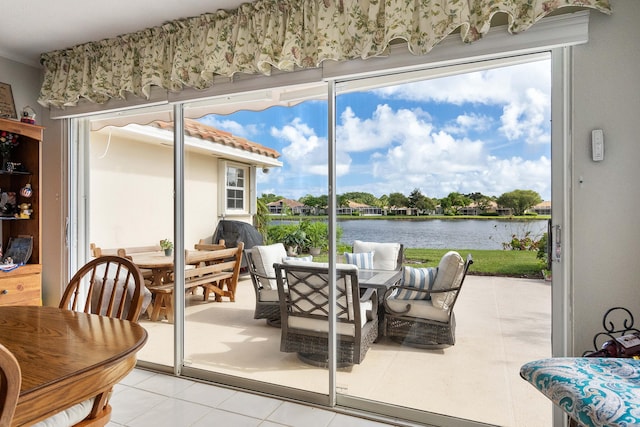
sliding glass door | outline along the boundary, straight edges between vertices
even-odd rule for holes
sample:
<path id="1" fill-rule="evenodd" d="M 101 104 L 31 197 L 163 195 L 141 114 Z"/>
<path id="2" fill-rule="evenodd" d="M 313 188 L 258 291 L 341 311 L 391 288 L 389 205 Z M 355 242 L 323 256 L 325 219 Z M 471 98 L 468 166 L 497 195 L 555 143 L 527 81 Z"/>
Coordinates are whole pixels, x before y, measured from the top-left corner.
<path id="1" fill-rule="evenodd" d="M 347 262 L 356 241 L 402 244 L 404 267 L 433 268 L 449 248 L 483 261 L 476 251 L 499 250 L 513 233 L 538 233 L 535 220 L 508 228 L 488 218 L 446 220 L 462 208 L 491 210 L 491 202 L 503 193 L 530 185 L 547 199 L 550 183 L 548 125 L 549 59 L 519 60 L 512 67 L 470 66 L 475 72 L 447 79 L 415 72 L 336 82 L 335 113 L 330 107 L 326 82 L 228 94 L 182 104 L 79 119 L 87 149 L 83 179 L 87 179 L 86 241 L 105 249 L 125 248 L 146 274 L 150 306 L 141 321 L 151 337 L 138 356 L 145 366 L 323 405 L 337 405 L 439 425 L 455 417 L 465 424 L 530 425 L 550 423 L 551 406 L 513 373 L 528 359 L 550 356 L 551 283 L 468 276 L 456 307 L 456 344 L 448 347 L 417 347 L 385 336 L 385 286 L 374 288 L 378 304 L 364 305 L 359 318 L 363 324 L 377 316 L 377 337 L 361 346 L 362 357 L 355 363 L 339 364 L 336 372 L 284 348 L 281 324 L 259 314 L 261 299 L 242 258 L 238 280 L 200 283 L 193 271 L 206 265 L 207 252 L 237 247 L 239 241 L 256 247 L 281 243 L 286 256 L 339 265 Z M 333 194 L 337 218 L 336 239 L 327 234 Z M 532 88 L 515 77 L 535 72 L 539 81 Z M 174 252 L 166 254 L 158 247 L 162 239 L 172 241 Z M 472 199 L 463 206 L 451 201 L 456 194 Z M 271 298 L 278 298 L 275 280 L 269 282 Z M 362 285 L 359 295 L 372 294 Z M 338 334 L 336 348 L 345 341 Z M 523 174 L 508 174 L 519 167 Z"/>

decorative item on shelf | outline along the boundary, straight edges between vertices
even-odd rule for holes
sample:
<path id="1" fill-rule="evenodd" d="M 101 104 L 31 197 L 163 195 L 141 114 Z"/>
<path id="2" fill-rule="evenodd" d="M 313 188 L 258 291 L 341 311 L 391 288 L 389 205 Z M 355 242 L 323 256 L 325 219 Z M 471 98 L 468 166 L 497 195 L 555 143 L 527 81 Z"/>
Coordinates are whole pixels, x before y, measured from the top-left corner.
<path id="1" fill-rule="evenodd" d="M 32 107 L 28 106 L 27 106 L 23 108 L 22 113 L 21 122 L 31 124 L 36 124 L 35 120 L 36 114 Z"/>
<path id="2" fill-rule="evenodd" d="M 0 216 L 6 218 L 8 217 L 13 218 L 16 211 L 16 197 L 15 192 L 0 192 Z"/>
<path id="3" fill-rule="evenodd" d="M 33 236 L 22 236 L 18 237 L 10 237 L 9 240 L 7 249 L 4 260 L 5 263 L 11 262 L 20 265 L 26 264 L 31 257 L 33 246 Z"/>
<path id="4" fill-rule="evenodd" d="M 10 132 L 4 131 L 0 131 L 0 154 L 2 158 L 2 170 L 7 171 L 7 163 L 10 162 L 10 157 L 12 149 L 19 144 L 18 135 Z"/>
<path id="5" fill-rule="evenodd" d="M 166 239 L 162 239 L 160 242 L 161 249 L 164 250 L 165 255 L 168 256 L 172 256 L 173 244 L 170 240 Z"/>
<path id="6" fill-rule="evenodd" d="M 18 162 L 14 162 L 8 161 L 6 164 L 6 171 L 12 173 L 21 169 L 22 164 Z"/>
<path id="7" fill-rule="evenodd" d="M 31 208 L 31 204 L 29 203 L 22 203 L 17 207 L 21 210 L 19 212 L 15 214 L 15 217 L 21 219 L 28 219 L 30 218 L 33 211 Z"/>
<path id="8" fill-rule="evenodd" d="M 32 196 L 33 192 L 32 188 L 30 183 L 26 183 L 24 187 L 22 187 L 20 191 L 20 195 L 25 198 L 29 198 Z"/>

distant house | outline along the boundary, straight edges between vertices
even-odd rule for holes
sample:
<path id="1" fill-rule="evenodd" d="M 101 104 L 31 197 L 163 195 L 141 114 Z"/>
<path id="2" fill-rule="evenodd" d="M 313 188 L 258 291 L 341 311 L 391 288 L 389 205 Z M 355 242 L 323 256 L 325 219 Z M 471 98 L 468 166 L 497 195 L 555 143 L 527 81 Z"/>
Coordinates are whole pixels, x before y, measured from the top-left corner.
<path id="1" fill-rule="evenodd" d="M 388 213 L 392 215 L 405 216 L 415 216 L 419 214 L 418 209 L 409 207 L 401 207 L 393 206 L 388 209 Z"/>
<path id="2" fill-rule="evenodd" d="M 353 201 L 349 201 L 348 206 L 344 207 L 338 207 L 337 211 L 337 215 L 352 215 L 356 214 L 364 216 L 371 215 L 382 215 L 382 210 L 381 208 L 359 203 Z"/>
<path id="3" fill-rule="evenodd" d="M 551 201 L 544 201 L 529 209 L 529 211 L 533 212 L 539 215 L 551 215 Z"/>
<path id="4" fill-rule="evenodd" d="M 309 207 L 306 207 L 303 203 L 290 199 L 284 198 L 277 201 L 272 202 L 267 204 L 269 210 L 269 214 L 274 215 L 286 215 L 290 214 L 295 215 L 300 215 L 308 212 Z"/>

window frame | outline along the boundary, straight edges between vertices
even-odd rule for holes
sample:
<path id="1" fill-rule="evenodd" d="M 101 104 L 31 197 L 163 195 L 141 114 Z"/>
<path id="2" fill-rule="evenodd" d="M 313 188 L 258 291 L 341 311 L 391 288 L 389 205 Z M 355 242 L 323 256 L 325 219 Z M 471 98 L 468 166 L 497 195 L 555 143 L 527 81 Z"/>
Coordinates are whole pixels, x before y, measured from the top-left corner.
<path id="1" fill-rule="evenodd" d="M 219 205 L 221 216 L 246 215 L 251 214 L 251 207 L 248 199 L 251 193 L 250 189 L 251 175 L 251 169 L 249 165 L 225 160 L 220 160 L 220 167 L 219 192 L 220 196 Z M 231 168 L 243 171 L 243 183 L 242 187 L 233 187 L 228 185 L 228 173 Z M 229 207 L 229 201 L 228 190 L 242 191 L 242 208 L 237 208 Z"/>

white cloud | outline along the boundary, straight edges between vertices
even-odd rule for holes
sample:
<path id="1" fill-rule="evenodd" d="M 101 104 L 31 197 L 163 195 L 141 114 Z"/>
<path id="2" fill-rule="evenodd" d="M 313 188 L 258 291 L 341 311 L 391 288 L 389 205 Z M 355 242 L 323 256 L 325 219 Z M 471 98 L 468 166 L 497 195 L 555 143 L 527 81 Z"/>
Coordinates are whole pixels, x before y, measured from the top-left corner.
<path id="1" fill-rule="evenodd" d="M 484 132 L 491 129 L 495 121 L 492 117 L 485 115 L 472 113 L 470 114 L 462 114 L 457 117 L 454 123 L 450 123 L 444 126 L 444 130 L 453 134 L 465 134 L 470 131 L 479 132 Z"/>
<path id="2" fill-rule="evenodd" d="M 326 138 L 318 137 L 313 129 L 303 122 L 300 118 L 293 119 L 293 121 L 281 128 L 271 128 L 271 135 L 284 141 L 284 147 L 282 150 L 283 161 L 287 167 L 287 171 L 294 174 L 305 173 L 326 176 L 327 174 L 328 147 Z M 336 174 L 340 176 L 348 173 L 351 163 L 351 157 L 343 150 L 338 150 L 336 154 L 337 158 L 336 170 Z"/>
<path id="3" fill-rule="evenodd" d="M 429 122 L 431 118 L 429 114 L 420 109 L 402 109 L 395 111 L 388 105 L 382 104 L 377 106 L 371 117 L 364 119 L 356 116 L 351 108 L 347 107 L 341 116 L 336 132 L 337 139 L 340 143 L 340 149 L 349 152 L 357 152 L 368 151 L 387 147 L 396 142 L 426 134 L 432 130 Z"/>
<path id="4" fill-rule="evenodd" d="M 435 130 L 431 124 L 423 121 L 418 115 L 414 115 L 408 110 L 401 110 L 395 116 L 392 110 L 376 117 L 385 121 L 367 120 L 369 129 L 387 126 L 397 130 L 396 142 L 384 150 L 379 150 L 370 156 L 367 166 L 373 178 L 373 182 L 369 182 L 359 187 L 342 188 L 341 191 L 367 191 L 379 195 L 400 192 L 407 195 L 415 188 L 420 188 L 426 196 L 442 198 L 451 192 L 469 193 L 478 191 L 488 195 L 498 195 L 518 188 L 531 189 L 540 193 L 543 198 L 550 198 L 550 161 L 545 156 L 535 160 L 525 160 L 517 156 L 511 158 L 501 159 L 489 154 L 486 142 L 450 133 L 445 130 Z M 458 122 L 463 126 L 473 127 L 483 120 L 478 117 L 460 117 Z M 354 132 L 351 137 L 355 139 L 359 136 Z"/>
<path id="5" fill-rule="evenodd" d="M 256 124 L 242 124 L 234 120 L 222 119 L 214 115 L 208 115 L 198 120 L 206 125 L 232 133 L 234 135 L 249 139 L 259 134 L 260 130 Z"/>
<path id="6" fill-rule="evenodd" d="M 499 129 L 507 139 L 522 139 L 529 144 L 550 143 L 549 129 L 550 125 L 550 61 L 535 62 L 505 67 L 406 84 L 376 90 L 379 96 L 416 101 L 431 101 L 458 105 L 467 104 L 502 105 L 503 113 L 500 118 L 502 125 Z"/>

